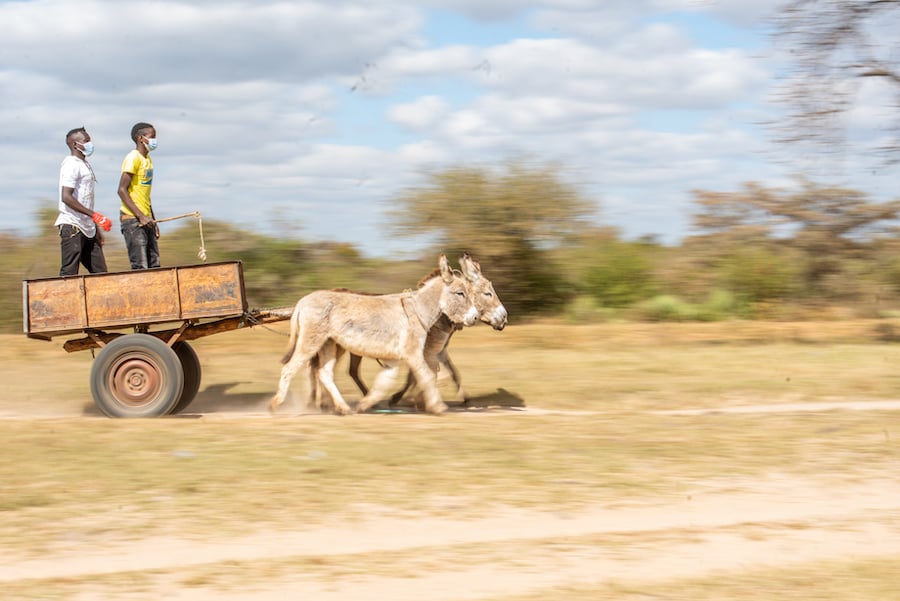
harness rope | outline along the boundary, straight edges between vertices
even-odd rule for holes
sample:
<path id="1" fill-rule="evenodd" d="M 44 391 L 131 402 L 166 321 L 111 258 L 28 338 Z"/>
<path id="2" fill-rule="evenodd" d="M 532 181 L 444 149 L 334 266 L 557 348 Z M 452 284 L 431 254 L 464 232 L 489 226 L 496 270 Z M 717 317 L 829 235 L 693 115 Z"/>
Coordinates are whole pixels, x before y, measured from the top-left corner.
<path id="1" fill-rule="evenodd" d="M 154 219 L 155 223 L 160 223 L 184 218 L 191 217 L 196 217 L 198 221 L 200 238 L 200 249 L 197 255 L 204 264 L 207 260 L 207 252 L 206 252 L 202 226 L 202 219 L 199 211 L 189 213 L 160 219 Z"/>
<path id="2" fill-rule="evenodd" d="M 244 312 L 243 315 L 245 319 L 255 327 L 260 327 L 274 334 L 285 337 L 289 337 L 289 333 L 280 332 L 270 327 L 266 324 L 256 319 L 252 314 L 248 312 Z"/>

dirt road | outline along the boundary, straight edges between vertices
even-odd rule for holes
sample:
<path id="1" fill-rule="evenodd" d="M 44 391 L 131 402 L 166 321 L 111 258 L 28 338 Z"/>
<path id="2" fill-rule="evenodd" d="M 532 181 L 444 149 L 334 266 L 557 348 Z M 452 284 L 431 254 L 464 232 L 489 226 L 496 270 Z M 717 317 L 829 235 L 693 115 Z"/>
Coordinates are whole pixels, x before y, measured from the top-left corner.
<path id="1" fill-rule="evenodd" d="M 312 524 L 289 531 L 263 531 L 241 538 L 205 539 L 151 538 L 84 549 L 75 540 L 40 559 L 9 557 L 0 562 L 0 586 L 28 580 L 89 579 L 141 574 L 141 584 L 118 593 L 107 585 L 80 591 L 76 599 L 143 599 L 243 601 L 270 601 L 305 598 L 320 601 L 424 599 L 450 601 L 534 593 L 549 587 L 661 582 L 736 570 L 744 571 L 831 559 L 900 557 L 900 480 L 891 474 L 872 474 L 844 481 L 789 478 L 775 473 L 758 480 L 723 479 L 636 504 L 611 507 L 597 506 L 575 513 L 485 507 L 484 517 L 472 520 L 394 515 L 388 508 L 372 507 L 367 520 L 351 524 Z M 865 410 L 893 408 L 885 403 L 862 403 L 828 408 Z M 768 406 L 727 409 L 731 411 L 785 411 L 811 408 Z M 359 563 L 359 571 L 332 568 L 346 563 Z M 216 577 L 197 575 L 212 569 Z M 464 561 L 443 561 L 464 555 Z"/>

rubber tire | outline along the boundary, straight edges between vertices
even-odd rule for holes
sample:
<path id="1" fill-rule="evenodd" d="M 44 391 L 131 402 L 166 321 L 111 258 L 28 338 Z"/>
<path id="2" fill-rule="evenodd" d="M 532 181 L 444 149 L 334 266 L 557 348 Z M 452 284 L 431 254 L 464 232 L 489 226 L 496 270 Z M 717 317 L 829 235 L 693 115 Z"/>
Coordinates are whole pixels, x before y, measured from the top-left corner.
<path id="1" fill-rule="evenodd" d="M 139 418 L 164 416 L 169 413 L 181 397 L 184 384 L 184 376 L 181 362 L 173 349 L 160 339 L 147 334 L 129 334 L 118 337 L 103 347 L 94 362 L 91 372 L 91 391 L 96 405 L 106 416 L 120 418 Z"/>
<path id="2" fill-rule="evenodd" d="M 201 380 L 202 371 L 198 356 L 194 349 L 186 342 L 177 342 L 172 347 L 179 359 L 181 364 L 184 377 L 183 389 L 180 397 L 176 404 L 171 411 L 172 414 L 177 414 L 187 408 L 194 399 L 199 391 Z"/>

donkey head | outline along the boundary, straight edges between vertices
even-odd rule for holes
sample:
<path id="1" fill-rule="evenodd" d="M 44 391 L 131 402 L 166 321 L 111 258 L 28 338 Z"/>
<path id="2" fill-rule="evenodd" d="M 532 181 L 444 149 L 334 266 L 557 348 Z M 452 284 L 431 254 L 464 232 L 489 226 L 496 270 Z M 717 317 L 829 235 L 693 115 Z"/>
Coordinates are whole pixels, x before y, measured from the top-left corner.
<path id="1" fill-rule="evenodd" d="M 477 321 L 479 314 L 478 310 L 474 305 L 470 282 L 452 270 L 444 254 L 441 254 L 439 263 L 440 275 L 444 285 L 441 293 L 440 304 L 441 310 L 453 323 L 462 323 L 470 327 Z"/>
<path id="2" fill-rule="evenodd" d="M 477 308 L 479 317 L 483 322 L 488 323 L 496 330 L 503 330 L 507 323 L 507 312 L 493 288 L 492 282 L 483 276 L 479 263 L 466 252 L 460 259 L 460 267 L 463 274 L 469 283 L 475 307 Z"/>

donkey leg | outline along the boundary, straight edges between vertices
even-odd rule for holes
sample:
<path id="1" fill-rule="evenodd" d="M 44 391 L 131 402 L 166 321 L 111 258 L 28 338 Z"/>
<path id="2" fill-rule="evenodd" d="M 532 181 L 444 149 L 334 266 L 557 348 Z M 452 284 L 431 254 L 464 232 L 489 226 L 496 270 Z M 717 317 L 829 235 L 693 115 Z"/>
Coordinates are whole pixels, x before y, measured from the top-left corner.
<path id="1" fill-rule="evenodd" d="M 462 381 L 459 377 L 459 372 L 456 367 L 450 359 L 450 355 L 447 351 L 447 347 L 443 347 L 445 348 L 437 355 L 437 359 L 441 366 L 441 372 L 449 375 L 456 387 L 456 396 L 454 400 L 464 406 L 470 401 L 462 387 Z"/>
<path id="2" fill-rule="evenodd" d="M 412 370 L 409 370 L 407 376 L 405 386 L 391 397 L 390 405 L 393 406 L 403 398 L 411 388 L 415 392 L 417 382 Z M 432 353 L 427 345 L 424 354 L 424 359 L 429 368 L 437 376 L 441 362 L 441 356 L 443 352 L 439 353 Z M 414 398 L 414 402 L 417 406 L 422 397 L 421 387 L 418 387 L 421 391 Z"/>
<path id="3" fill-rule="evenodd" d="M 274 412 L 284 401 L 292 380 L 297 372 L 306 361 L 306 358 L 299 353 L 295 351 L 287 363 L 282 368 L 280 376 L 278 389 L 270 403 L 270 411 Z"/>
<path id="4" fill-rule="evenodd" d="M 360 412 L 364 412 L 385 398 L 387 392 L 393 384 L 399 371 L 401 364 L 398 362 L 385 362 L 384 367 L 377 375 L 372 387 L 366 395 L 361 400 L 357 409 Z"/>
<path id="5" fill-rule="evenodd" d="M 315 409 L 321 413 L 324 409 L 327 403 L 333 407 L 333 402 L 329 393 L 320 385 L 318 376 L 319 366 L 321 363 L 321 357 L 317 353 L 309 363 L 308 376 L 307 380 L 308 384 L 307 399 L 310 407 L 315 407 Z"/>
<path id="6" fill-rule="evenodd" d="M 394 393 L 391 397 L 389 401 L 389 406 L 394 407 L 404 396 L 411 387 L 415 384 L 415 380 L 412 372 L 408 372 L 406 380 L 404 386 L 398 391 Z"/>
<path id="7" fill-rule="evenodd" d="M 282 368 L 277 391 L 270 403 L 270 411 L 274 412 L 285 400 L 290 384 L 292 380 L 301 367 L 310 363 L 318 351 L 327 341 L 314 333 L 307 334 L 308 328 L 304 327 L 303 319 L 295 315 L 292 319 L 292 327 L 291 335 L 296 345 L 286 358 L 286 362 Z"/>
<path id="8" fill-rule="evenodd" d="M 318 354 L 319 362 L 319 367 L 316 373 L 317 379 L 328 392 L 332 398 L 335 413 L 341 415 L 347 415 L 353 413 L 352 409 L 346 403 L 336 385 L 334 381 L 334 368 L 338 358 L 339 352 L 336 344 L 330 340 L 323 345 Z"/>
<path id="9" fill-rule="evenodd" d="M 315 405 L 318 411 L 322 412 L 325 406 L 325 400 L 324 396 L 327 391 L 322 391 L 323 386 L 319 386 L 318 370 L 318 366 L 324 359 L 321 348 L 320 352 L 316 354 L 315 361 L 315 368 L 310 370 L 310 375 L 309 380 L 315 396 Z M 336 344 L 333 340 L 329 340 L 326 344 L 334 345 L 335 361 L 335 365 L 339 361 L 346 349 Z M 328 392 L 328 401 L 331 406 L 331 410 L 334 411 L 335 403 Z"/>
<path id="10" fill-rule="evenodd" d="M 410 362 L 410 369 L 414 376 L 418 385 L 422 390 L 424 395 L 426 412 L 436 414 L 440 414 L 447 410 L 447 406 L 443 401 L 437 386 L 435 371 L 430 368 L 424 359 Z"/>
<path id="11" fill-rule="evenodd" d="M 307 408 L 314 407 L 321 411 L 322 403 L 322 391 L 318 384 L 316 375 L 318 371 L 320 363 L 320 356 L 317 354 L 309 360 L 307 367 Z"/>
<path id="12" fill-rule="evenodd" d="M 468 404 L 468 399 L 462 386 L 460 377 L 458 371 L 453 363 L 450 359 L 449 355 L 445 350 L 438 354 L 438 358 L 442 368 L 448 372 L 457 389 L 457 392 L 454 400 L 464 406 Z"/>
<path id="13" fill-rule="evenodd" d="M 361 392 L 365 396 L 370 391 L 359 375 L 359 369 L 362 357 L 356 354 L 350 353 L 349 374 L 356 384 Z"/>

